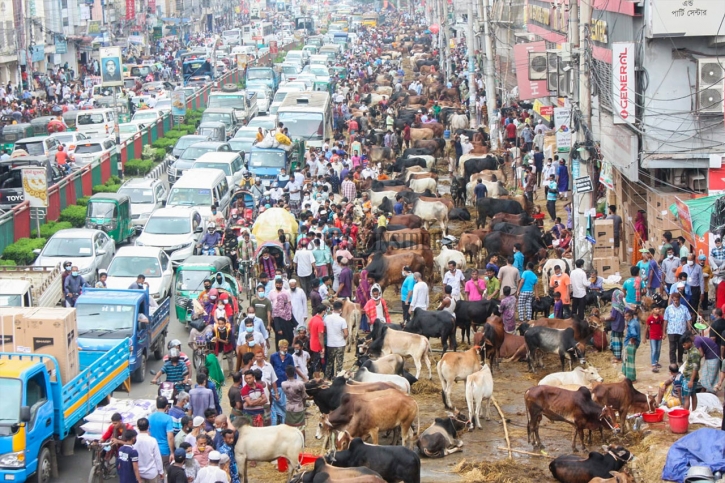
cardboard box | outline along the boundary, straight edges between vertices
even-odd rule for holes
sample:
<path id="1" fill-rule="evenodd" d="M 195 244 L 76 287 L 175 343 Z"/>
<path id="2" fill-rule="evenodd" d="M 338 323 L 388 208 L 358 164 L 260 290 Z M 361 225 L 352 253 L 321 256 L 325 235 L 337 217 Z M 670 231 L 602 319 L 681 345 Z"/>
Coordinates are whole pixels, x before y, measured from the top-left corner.
<path id="1" fill-rule="evenodd" d="M 594 228 L 594 236 L 598 243 L 601 241 L 613 243 L 614 233 L 614 220 L 599 220 L 595 221 Z"/>
<path id="2" fill-rule="evenodd" d="M 610 276 L 615 274 L 620 271 L 620 263 L 619 258 L 613 256 L 611 257 L 594 258 L 593 261 L 594 268 L 597 270 L 599 276 L 606 278 Z"/>
<path id="3" fill-rule="evenodd" d="M 36 308 L 22 316 L 24 352 L 48 354 L 54 356 L 58 361 L 62 380 L 64 385 L 79 374 L 79 358 L 77 342 L 77 329 L 75 308 Z"/>
<path id="4" fill-rule="evenodd" d="M 593 246 L 593 258 L 601 258 L 614 257 L 615 253 L 614 251 L 614 247 L 613 243 L 601 244 L 599 242 Z"/>
<path id="5" fill-rule="evenodd" d="M 31 309 L 16 307 L 2 307 L 0 310 L 0 352 L 26 352 L 24 343 L 23 315 L 31 312 L 36 309 Z"/>

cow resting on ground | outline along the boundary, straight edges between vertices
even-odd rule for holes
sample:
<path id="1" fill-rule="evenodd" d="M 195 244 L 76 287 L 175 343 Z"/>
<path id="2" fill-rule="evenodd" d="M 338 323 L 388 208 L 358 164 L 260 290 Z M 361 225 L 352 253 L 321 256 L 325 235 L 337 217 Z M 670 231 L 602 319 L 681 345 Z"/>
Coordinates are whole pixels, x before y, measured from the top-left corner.
<path id="1" fill-rule="evenodd" d="M 548 375 L 539 381 L 538 385 L 546 385 L 559 387 L 572 385 L 583 386 L 588 386 L 594 383 L 603 381 L 596 368 L 589 364 L 587 367 L 579 366 L 568 372 L 563 372 L 553 373 Z"/>
<path id="2" fill-rule="evenodd" d="M 466 421 L 459 419 L 460 413 L 453 414 L 448 412 L 448 417 L 444 418 L 437 418 L 419 437 L 417 444 L 420 453 L 429 458 L 441 458 L 447 455 L 460 451 L 463 443 L 459 436 L 459 432 L 463 431 L 466 427 Z"/>
<path id="3" fill-rule="evenodd" d="M 606 453 L 590 452 L 588 459 L 583 459 L 575 455 L 564 455 L 557 458 L 549 464 L 549 468 L 554 478 L 563 483 L 588 483 L 596 481 L 612 481 L 608 478 L 613 472 L 617 472 L 634 457 L 628 450 L 621 446 L 610 445 L 602 447 Z M 629 479 L 615 480 L 617 482 L 626 483 Z"/>

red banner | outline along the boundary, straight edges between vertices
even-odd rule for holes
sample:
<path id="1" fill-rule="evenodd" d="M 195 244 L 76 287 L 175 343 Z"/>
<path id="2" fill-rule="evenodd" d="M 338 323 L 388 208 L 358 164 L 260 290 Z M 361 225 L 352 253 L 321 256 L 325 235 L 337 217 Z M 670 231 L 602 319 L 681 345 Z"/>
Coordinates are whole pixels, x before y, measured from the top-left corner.
<path id="1" fill-rule="evenodd" d="M 540 111 L 540 115 L 543 117 L 549 117 L 553 115 L 554 111 L 554 107 L 552 106 L 541 106 Z"/>
<path id="2" fill-rule="evenodd" d="M 126 20 L 131 20 L 135 18 L 135 0 L 126 0 Z"/>
<path id="3" fill-rule="evenodd" d="M 519 99 L 524 100 L 528 100 L 543 97 L 548 97 L 547 84 L 545 79 L 540 81 L 536 80 L 533 81 L 528 79 L 529 67 L 529 52 L 546 52 L 546 45 L 544 41 L 516 44 L 514 47 L 514 54 L 518 87 L 519 89 Z"/>
<path id="4" fill-rule="evenodd" d="M 150 14 L 155 14 L 156 12 L 156 0 L 148 0 L 148 7 Z"/>

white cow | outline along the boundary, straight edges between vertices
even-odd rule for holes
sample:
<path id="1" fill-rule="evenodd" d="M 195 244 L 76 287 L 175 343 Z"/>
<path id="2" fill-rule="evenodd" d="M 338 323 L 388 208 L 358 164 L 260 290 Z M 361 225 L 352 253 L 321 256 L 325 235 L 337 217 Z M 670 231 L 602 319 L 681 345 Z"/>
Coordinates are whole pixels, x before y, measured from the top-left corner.
<path id="1" fill-rule="evenodd" d="M 438 268 L 440 271 L 442 280 L 448 267 L 448 263 L 452 261 L 456 262 L 456 266 L 462 271 L 466 270 L 466 255 L 460 251 L 450 249 L 446 246 L 442 246 L 440 254 L 434 258 L 434 268 Z"/>
<path id="2" fill-rule="evenodd" d="M 431 365 L 429 356 L 430 352 L 430 343 L 426 337 L 419 335 L 391 329 L 384 326 L 382 336 L 382 343 L 379 338 L 369 344 L 370 351 L 376 356 L 375 352 L 379 352 L 382 355 L 397 354 L 404 357 L 409 356 L 412 358 L 416 368 L 416 379 L 420 379 L 420 373 L 423 361 L 426 365 L 429 372 L 429 379 L 432 379 Z"/>
<path id="3" fill-rule="evenodd" d="M 452 114 L 449 118 L 450 130 L 454 132 L 458 129 L 468 129 L 470 121 L 466 115 L 462 114 Z"/>
<path id="4" fill-rule="evenodd" d="M 277 426 L 263 427 L 253 427 L 249 425 L 244 425 L 238 428 L 239 436 L 235 448 L 235 456 L 242 483 L 247 481 L 247 461 L 257 461 L 270 462 L 282 457 L 288 459 L 288 480 L 294 471 L 299 468 L 299 456 L 304 448 L 304 435 L 299 429 L 282 424 Z"/>
<path id="5" fill-rule="evenodd" d="M 482 180 L 482 183 L 486 186 L 487 192 L 487 196 L 493 198 L 498 198 L 502 196 L 508 196 L 509 194 L 502 181 L 492 181 Z M 475 199 L 474 192 L 475 188 L 478 183 L 478 180 L 472 180 L 466 184 L 467 199 L 472 201 Z"/>
<path id="6" fill-rule="evenodd" d="M 391 374 L 380 374 L 371 372 L 365 368 L 361 368 L 353 375 L 353 379 L 358 382 L 366 383 L 371 382 L 388 382 L 394 384 L 404 392 L 409 395 L 411 390 L 409 381 L 402 376 Z"/>
<path id="7" fill-rule="evenodd" d="M 548 375 L 539 381 L 539 385 L 545 385 L 561 387 L 562 386 L 587 386 L 595 382 L 602 382 L 603 378 L 599 374 L 596 368 L 588 364 L 586 368 L 579 366 L 571 371 L 554 373 Z"/>
<path id="8" fill-rule="evenodd" d="M 451 398 L 452 387 L 455 382 L 466 380 L 469 375 L 481 370 L 480 347 L 475 346 L 464 352 L 448 352 L 442 356 L 441 360 L 437 363 L 437 370 L 441 383 L 444 402 L 446 409 L 452 409 Z"/>
<path id="9" fill-rule="evenodd" d="M 435 194 L 437 186 L 436 180 L 429 178 L 424 178 L 420 179 L 411 179 L 408 181 L 408 185 L 414 192 L 419 193 L 423 193 L 427 189 Z"/>
<path id="10" fill-rule="evenodd" d="M 378 207 L 383 201 L 383 199 L 387 197 L 390 200 L 394 202 L 395 198 L 398 193 L 395 191 L 377 191 L 369 190 L 368 192 L 370 197 L 371 203 L 373 207 Z"/>
<path id="11" fill-rule="evenodd" d="M 441 227 L 443 234 L 447 234 L 448 214 L 448 208 L 444 203 L 437 201 L 432 202 L 428 201 L 418 200 L 414 205 L 412 213 L 420 217 L 424 220 L 424 226 L 426 230 L 429 230 L 431 222 L 438 222 Z M 379 205 L 382 201 L 382 196 L 380 199 L 380 203 L 375 203 L 373 200 L 373 206 Z M 388 199 L 394 200 L 396 196 L 393 196 Z"/>
<path id="12" fill-rule="evenodd" d="M 466 398 L 469 415 L 469 429 L 473 429 L 473 422 L 475 417 L 475 424 L 478 429 L 482 429 L 479 418 L 481 411 L 483 399 L 487 400 L 485 416 L 486 420 L 490 420 L 490 404 L 493 397 L 493 378 L 488 364 L 484 364 L 482 369 L 468 376 L 466 380 Z"/>

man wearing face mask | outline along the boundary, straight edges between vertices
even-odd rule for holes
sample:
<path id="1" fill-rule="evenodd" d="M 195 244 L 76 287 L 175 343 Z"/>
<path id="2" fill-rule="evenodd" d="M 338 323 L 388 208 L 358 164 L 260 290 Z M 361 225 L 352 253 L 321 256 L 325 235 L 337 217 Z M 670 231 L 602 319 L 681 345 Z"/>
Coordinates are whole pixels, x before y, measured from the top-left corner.
<path id="1" fill-rule="evenodd" d="M 255 316 L 261 320 L 266 328 L 267 340 L 269 337 L 269 331 L 271 330 L 272 320 L 272 302 L 267 298 L 265 286 L 261 284 L 259 284 L 256 289 L 256 296 L 252 298 L 250 305 L 254 310 Z"/>
<path id="2" fill-rule="evenodd" d="M 189 401 L 189 394 L 183 391 L 177 395 L 175 404 L 169 409 L 168 414 L 172 418 L 173 430 L 175 436 L 182 430 L 182 418 L 188 415 L 187 412 L 190 408 Z"/>
<path id="3" fill-rule="evenodd" d="M 693 314 L 697 313 L 700 304 L 704 299 L 704 293 L 703 288 L 705 287 L 704 274 L 701 266 L 695 263 L 695 255 L 691 253 L 688 256 L 687 265 L 683 268 L 682 272 L 687 274 L 687 284 L 690 288 L 692 295 L 690 301 L 690 309 Z"/>
<path id="4" fill-rule="evenodd" d="M 231 292 L 231 285 L 225 279 L 222 273 L 218 272 L 217 272 L 215 276 L 215 280 L 212 286 L 212 288 L 222 289 L 228 292 Z"/>
<path id="5" fill-rule="evenodd" d="M 674 256 L 674 249 L 670 246 L 666 252 L 666 257 L 662 261 L 661 266 L 664 276 L 664 280 L 666 288 L 666 293 L 669 294 L 672 286 L 677 282 L 676 272 L 680 265 L 680 259 Z"/>
<path id="6" fill-rule="evenodd" d="M 207 220 L 208 224 L 214 223 L 218 227 L 222 230 L 225 228 L 226 221 L 223 216 L 218 210 L 217 205 L 211 205 L 211 214 Z"/>
<path id="7" fill-rule="evenodd" d="M 77 266 L 72 266 L 71 271 L 71 275 L 66 278 L 64 282 L 64 291 L 66 295 L 66 307 L 74 307 L 75 303 L 83 288 L 88 285 L 84 278 L 80 274 Z"/>
<path id="8" fill-rule="evenodd" d="M 288 340 L 292 340 L 294 336 L 294 324 L 292 318 L 292 310 L 290 292 L 283 289 L 283 281 L 281 277 L 276 277 L 274 283 L 275 287 L 269 296 L 272 303 L 272 311 L 273 327 L 275 335 L 276 348 L 279 349 L 279 340 L 283 339 Z"/>

